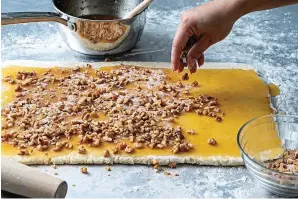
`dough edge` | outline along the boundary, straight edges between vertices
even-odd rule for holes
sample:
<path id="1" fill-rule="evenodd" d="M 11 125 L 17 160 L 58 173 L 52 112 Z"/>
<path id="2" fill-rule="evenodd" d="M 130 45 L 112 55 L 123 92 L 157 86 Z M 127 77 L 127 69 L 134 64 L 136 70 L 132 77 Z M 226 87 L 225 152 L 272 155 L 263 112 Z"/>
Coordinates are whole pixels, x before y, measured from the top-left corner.
<path id="1" fill-rule="evenodd" d="M 155 156 L 153 155 L 141 157 L 135 156 L 135 157 L 116 155 L 112 155 L 108 158 L 85 154 L 79 154 L 75 151 L 74 151 L 67 155 L 60 156 L 49 158 L 51 157 L 35 157 L 15 155 L 16 156 L 3 156 L 9 158 L 21 163 L 29 165 L 35 165 L 54 164 L 58 165 L 65 164 L 127 164 L 131 165 L 136 164 L 148 165 L 152 164 L 152 160 L 157 160 L 160 165 L 167 165 L 170 161 L 178 164 L 190 164 L 201 165 L 224 166 L 238 166 L 243 165 L 243 161 L 241 157 L 217 156 L 206 157 L 182 156 Z"/>

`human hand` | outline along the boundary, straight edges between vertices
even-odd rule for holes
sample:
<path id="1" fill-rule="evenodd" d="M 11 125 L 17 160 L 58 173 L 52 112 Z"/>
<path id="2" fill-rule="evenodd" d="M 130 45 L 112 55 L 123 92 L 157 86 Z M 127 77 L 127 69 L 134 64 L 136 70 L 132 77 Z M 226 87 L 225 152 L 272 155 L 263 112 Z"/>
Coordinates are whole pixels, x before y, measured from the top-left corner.
<path id="1" fill-rule="evenodd" d="M 228 3 L 224 0 L 216 0 L 190 10 L 184 12 L 181 17 L 181 22 L 175 36 L 172 46 L 171 62 L 173 71 L 182 72 L 184 68 L 181 57 L 180 58 L 182 52 L 186 45 L 190 37 L 194 37 L 198 40 L 190 49 L 187 54 L 186 58 L 188 67 L 191 73 L 196 72 L 197 68 L 196 62 L 198 61 L 198 65 L 200 66 L 204 64 L 204 52 L 212 45 L 222 40 L 227 37 L 231 30 L 235 22 L 241 15 L 237 11 L 233 10 L 233 5 Z"/>

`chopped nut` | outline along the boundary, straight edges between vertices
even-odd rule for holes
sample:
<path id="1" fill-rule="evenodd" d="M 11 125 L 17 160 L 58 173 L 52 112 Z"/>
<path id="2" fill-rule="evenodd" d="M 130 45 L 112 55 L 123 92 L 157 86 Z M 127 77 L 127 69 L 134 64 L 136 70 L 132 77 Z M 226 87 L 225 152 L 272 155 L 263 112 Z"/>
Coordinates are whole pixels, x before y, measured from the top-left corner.
<path id="1" fill-rule="evenodd" d="M 135 143 L 133 144 L 134 148 L 141 149 L 139 148 L 143 148 L 143 144 L 141 143 Z"/>
<path id="2" fill-rule="evenodd" d="M 113 148 L 115 149 L 112 149 L 113 154 L 118 154 L 119 152 L 118 148 Z"/>
<path id="3" fill-rule="evenodd" d="M 18 155 L 29 155 L 29 152 L 26 150 L 20 150 L 18 153 Z"/>
<path id="4" fill-rule="evenodd" d="M 168 167 L 172 168 L 176 168 L 176 163 L 172 162 L 169 162 L 168 165 Z"/>
<path id="5" fill-rule="evenodd" d="M 159 161 L 154 159 L 152 162 L 153 165 L 158 165 L 159 163 Z"/>
<path id="6" fill-rule="evenodd" d="M 127 146 L 128 145 L 124 142 L 120 143 L 117 145 L 117 146 L 119 150 L 124 150 Z"/>
<path id="7" fill-rule="evenodd" d="M 80 173 L 87 174 L 88 172 L 88 171 L 87 167 L 81 167 L 80 171 L 82 172 Z"/>
<path id="8" fill-rule="evenodd" d="M 171 175 L 171 173 L 167 171 L 164 171 L 164 174 L 168 176 L 169 175 Z"/>
<path id="9" fill-rule="evenodd" d="M 104 157 L 106 158 L 110 156 L 110 154 L 109 150 L 105 150 L 104 153 Z"/>
<path id="10" fill-rule="evenodd" d="M 190 79 L 189 78 L 188 73 L 184 73 L 183 77 L 182 75 L 182 80 L 186 81 Z"/>
<path id="11" fill-rule="evenodd" d="M 85 148 L 83 146 L 79 146 L 78 151 L 78 153 L 83 154 L 85 154 L 87 152 Z"/>
<path id="12" fill-rule="evenodd" d="M 16 92 L 21 92 L 22 91 L 22 87 L 19 85 L 17 85 L 15 89 Z"/>
<path id="13" fill-rule="evenodd" d="M 187 133 L 191 135 L 194 135 L 196 132 L 193 130 L 188 130 Z"/>
<path id="14" fill-rule="evenodd" d="M 71 70 L 74 72 L 79 72 L 80 71 L 80 67 L 78 66 L 77 66 Z"/>
<path id="15" fill-rule="evenodd" d="M 105 168 L 107 171 L 111 171 L 111 170 L 110 166 L 106 166 Z"/>
<path id="16" fill-rule="evenodd" d="M 212 145 L 216 145 L 217 143 L 215 139 L 214 138 L 210 138 L 209 140 L 208 138 L 208 144 Z"/>
<path id="17" fill-rule="evenodd" d="M 133 153 L 134 152 L 134 148 L 127 145 L 125 149 L 125 152 L 128 153 Z"/>
<path id="18" fill-rule="evenodd" d="M 191 86 L 195 87 L 199 87 L 197 86 L 199 85 L 197 81 L 193 81 L 195 82 L 192 82 Z"/>
<path id="19" fill-rule="evenodd" d="M 46 145 L 37 145 L 37 149 L 40 151 L 44 151 L 48 149 L 49 147 Z"/>
<path id="20" fill-rule="evenodd" d="M 154 169 L 159 170 L 160 169 L 160 165 L 158 164 L 157 164 L 153 166 Z"/>

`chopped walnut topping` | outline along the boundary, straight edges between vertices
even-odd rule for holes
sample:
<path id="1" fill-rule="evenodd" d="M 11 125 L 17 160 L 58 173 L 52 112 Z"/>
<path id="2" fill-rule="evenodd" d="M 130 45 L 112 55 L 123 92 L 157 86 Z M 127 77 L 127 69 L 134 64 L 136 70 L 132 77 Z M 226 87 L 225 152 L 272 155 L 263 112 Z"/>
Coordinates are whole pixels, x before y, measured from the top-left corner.
<path id="1" fill-rule="evenodd" d="M 209 140 L 208 138 L 208 144 L 212 145 L 216 145 L 217 143 L 215 139 L 214 138 L 210 138 Z"/>
<path id="2" fill-rule="evenodd" d="M 87 174 L 88 172 L 88 171 L 87 167 L 81 167 L 80 171 L 82 172 L 80 173 Z"/>
<path id="3" fill-rule="evenodd" d="M 63 150 L 73 148 L 72 142 L 61 141 L 66 139 L 70 140 L 74 137 L 79 137 L 79 144 L 85 144 L 92 147 L 100 147 L 102 143 L 107 142 L 116 145 L 113 154 L 119 153 L 121 149 L 130 154 L 136 149 L 147 147 L 157 149 L 170 148 L 173 153 L 186 152 L 193 149 L 193 145 L 185 140 L 184 131 L 179 127 L 173 128 L 174 119 L 186 112 L 195 112 L 202 117 L 224 117 L 217 98 L 205 95 L 193 96 L 185 96 L 190 93 L 191 85 L 168 82 L 167 74 L 160 70 L 141 68 L 133 66 L 121 65 L 120 67 L 109 71 L 96 70 L 89 67 L 85 68 L 78 66 L 72 69 L 61 70 L 59 76 L 50 70 L 43 74 L 37 76 L 35 72 L 18 72 L 15 80 L 10 77 L 5 77 L 5 83 L 16 84 L 16 100 L 5 106 L 1 112 L 3 118 L 2 129 L 2 141 L 24 150 L 29 147 L 36 148 L 41 151 L 52 149 L 57 152 Z M 78 152 L 83 154 L 87 151 L 83 146 L 79 146 Z M 131 141 L 131 147 L 120 141 L 124 139 Z M 99 114 L 103 114 L 106 119 L 101 121 L 97 119 Z M 136 85 L 137 89 L 130 89 L 126 86 Z M 91 70 L 94 70 L 94 75 L 91 75 Z M 184 75 L 188 80 L 188 74 Z"/>
<path id="4" fill-rule="evenodd" d="M 78 151 L 78 153 L 83 154 L 85 154 L 87 152 L 85 148 L 83 146 L 79 146 Z"/>

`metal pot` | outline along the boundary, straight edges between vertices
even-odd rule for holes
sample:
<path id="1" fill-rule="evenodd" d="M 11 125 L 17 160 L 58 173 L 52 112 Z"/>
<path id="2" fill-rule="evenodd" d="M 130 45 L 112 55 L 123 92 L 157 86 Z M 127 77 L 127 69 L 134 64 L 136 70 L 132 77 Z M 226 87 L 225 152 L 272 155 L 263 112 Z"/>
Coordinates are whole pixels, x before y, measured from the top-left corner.
<path id="1" fill-rule="evenodd" d="M 119 54 L 131 50 L 139 40 L 142 34 L 146 20 L 146 15 L 145 11 L 142 12 L 130 19 L 102 20 L 94 20 L 89 18 L 88 16 L 96 15 L 115 16 L 122 18 L 141 2 L 143 0 L 61 0 L 53 0 L 53 5 L 56 11 L 57 12 L 28 12 L 6 13 L 2 13 L 1 20 L 2 18 L 1 24 L 4 25 L 34 22 L 58 22 L 60 32 L 64 40 L 69 47 L 76 52 L 88 55 L 108 55 Z"/>

